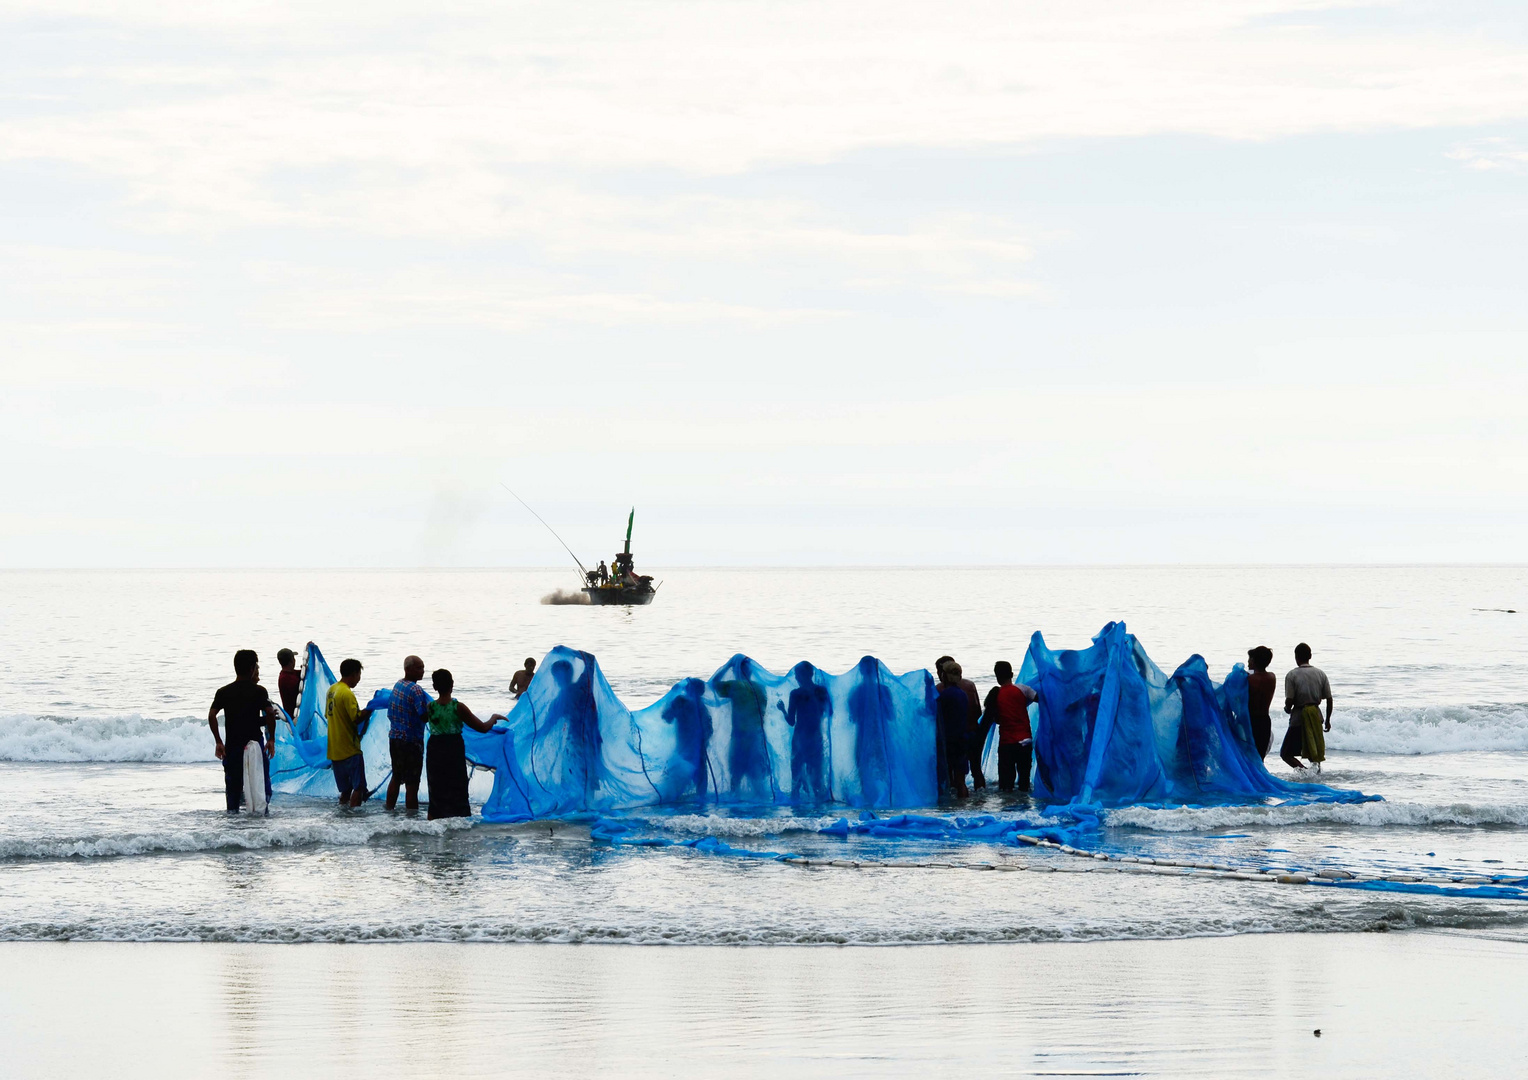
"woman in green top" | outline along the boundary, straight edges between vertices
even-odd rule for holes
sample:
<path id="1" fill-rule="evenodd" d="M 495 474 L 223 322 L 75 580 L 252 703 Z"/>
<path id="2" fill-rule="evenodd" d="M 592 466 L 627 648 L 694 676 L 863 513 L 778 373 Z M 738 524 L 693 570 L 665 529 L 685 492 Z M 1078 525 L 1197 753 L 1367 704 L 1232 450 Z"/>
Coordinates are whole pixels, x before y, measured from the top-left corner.
<path id="1" fill-rule="evenodd" d="M 469 708 L 452 697 L 454 682 L 450 670 L 438 669 L 432 674 L 432 684 L 439 697 L 428 708 L 426 715 L 429 733 L 426 749 L 426 774 L 428 786 L 428 819 L 472 816 L 468 796 L 468 777 L 462 729 L 464 724 L 480 732 L 491 731 L 493 724 L 477 719 Z"/>

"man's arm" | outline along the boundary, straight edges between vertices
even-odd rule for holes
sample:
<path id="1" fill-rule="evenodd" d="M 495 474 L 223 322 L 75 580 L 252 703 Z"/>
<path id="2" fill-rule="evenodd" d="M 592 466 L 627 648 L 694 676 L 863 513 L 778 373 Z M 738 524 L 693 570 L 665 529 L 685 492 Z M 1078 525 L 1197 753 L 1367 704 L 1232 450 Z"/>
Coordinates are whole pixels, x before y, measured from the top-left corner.
<path id="1" fill-rule="evenodd" d="M 1326 714 L 1324 726 L 1325 731 L 1330 733 L 1331 727 L 1331 719 L 1333 708 L 1333 699 L 1329 692 L 1325 699 L 1326 709 Z"/>
<path id="2" fill-rule="evenodd" d="M 218 725 L 217 717 L 220 707 L 216 699 L 209 710 L 208 719 L 209 725 L 215 741 L 215 757 L 220 760 L 225 757 L 225 748 Z"/>
<path id="3" fill-rule="evenodd" d="M 273 757 L 276 738 L 277 716 L 277 709 L 275 704 L 268 696 L 263 706 L 263 714 L 266 720 L 267 739 L 265 748 L 266 758 Z"/>
<path id="4" fill-rule="evenodd" d="M 1285 686 L 1285 700 L 1284 711 L 1288 714 L 1293 715 L 1294 697 L 1294 687 L 1293 682 L 1289 677 L 1284 680 Z"/>

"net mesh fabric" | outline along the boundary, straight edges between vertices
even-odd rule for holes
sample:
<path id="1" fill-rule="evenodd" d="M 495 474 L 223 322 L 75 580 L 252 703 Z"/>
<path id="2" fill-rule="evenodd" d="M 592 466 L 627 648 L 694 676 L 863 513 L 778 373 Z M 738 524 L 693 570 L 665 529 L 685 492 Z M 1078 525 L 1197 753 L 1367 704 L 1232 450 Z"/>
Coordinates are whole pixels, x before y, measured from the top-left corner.
<path id="1" fill-rule="evenodd" d="M 844 674 L 828 674 L 805 662 L 780 675 L 737 653 L 708 678 L 686 678 L 646 708 L 630 709 L 615 695 L 593 654 L 558 645 L 547 655 L 506 720 L 487 733 L 463 730 L 468 761 L 493 773 L 482 817 L 504 822 L 656 807 L 724 807 L 734 814 L 770 814 L 778 806 L 837 805 L 867 810 L 918 809 L 938 804 L 941 780 L 933 679 L 925 670 L 896 675 L 869 655 Z M 1269 774 L 1253 745 L 1245 673 L 1239 664 L 1217 685 L 1197 654 L 1168 675 L 1155 665 L 1123 623 L 1109 623 L 1083 650 L 1053 650 L 1035 633 L 1018 676 L 1040 694 L 1030 709 L 1035 755 L 1035 794 L 1042 802 L 1076 807 L 1260 801 L 1344 801 L 1365 799 L 1362 793 L 1282 780 Z M 322 705 L 334 678 L 317 647 L 310 644 L 299 714 L 281 727 L 272 775 L 277 790 L 287 794 L 333 796 Z M 361 741 L 374 789 L 387 782 L 386 689 L 367 704 L 378 709 Z M 989 776 L 997 770 L 997 737 L 990 734 L 982 756 Z"/>

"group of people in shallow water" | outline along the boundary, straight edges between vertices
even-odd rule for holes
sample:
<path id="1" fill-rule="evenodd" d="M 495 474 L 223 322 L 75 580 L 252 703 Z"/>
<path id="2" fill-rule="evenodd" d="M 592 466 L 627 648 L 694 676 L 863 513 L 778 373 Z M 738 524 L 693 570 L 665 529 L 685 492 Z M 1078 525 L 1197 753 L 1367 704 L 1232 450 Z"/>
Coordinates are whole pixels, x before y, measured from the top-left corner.
<path id="1" fill-rule="evenodd" d="M 388 697 L 390 775 L 385 806 L 394 810 L 401 791 L 408 811 L 418 811 L 421 776 L 429 782 L 428 818 L 471 816 L 463 727 L 485 733 L 506 716 L 495 713 L 485 722 L 454 696 L 453 674 L 444 668 L 432 672 L 433 701 L 420 685 L 426 668 L 420 656 L 409 655 Z M 962 799 L 988 785 L 981 762 L 993 728 L 998 731 L 998 789 L 1029 792 L 1034 748 L 1028 708 L 1040 699 L 1037 690 L 1016 681 L 1009 661 L 994 664 L 995 684 L 984 697 L 952 656 L 941 656 L 934 665 L 938 766 L 941 790 Z M 765 781 L 772 786 L 764 726 L 767 697 L 746 657 L 731 669 L 708 681 L 685 679 L 661 717 L 674 726 L 679 755 L 693 763 L 695 795 L 703 801 L 708 793 L 707 747 L 713 734 L 711 716 L 702 699 L 707 689 L 732 706 L 727 768 L 735 794 L 751 784 L 762 798 Z M 267 803 L 278 710 L 259 680 L 258 656 L 242 649 L 234 657 L 236 680 L 218 690 L 208 715 L 217 757 L 224 761 L 226 809 L 237 813 L 243 799 L 245 748 L 252 740 L 261 747 Z M 833 700 L 805 661 L 791 670 L 797 684 L 776 704 L 791 732 L 791 798 L 799 803 L 834 800 L 824 772 L 823 730 L 833 714 Z M 324 703 L 329 759 L 341 806 L 357 807 L 374 793 L 367 783 L 361 741 L 373 712 L 354 697 L 363 669 L 359 660 L 345 659 Z M 1333 705 L 1328 676 L 1310 663 L 1311 648 L 1303 642 L 1293 650 L 1297 666 L 1284 676 L 1288 729 L 1280 749 L 1281 760 L 1297 770 L 1323 762 Z M 1271 708 L 1278 680 L 1268 669 L 1275 655 L 1264 645 L 1248 650 L 1248 703 L 1253 740 L 1260 755 L 1266 758 L 1272 738 Z M 855 751 L 862 784 L 890 783 L 879 726 L 859 722 Z M 569 704 L 568 719 L 585 761 L 597 760 L 599 737 L 591 698 L 584 710 Z M 292 650 L 281 649 L 278 689 L 286 715 L 296 716 L 301 683 Z M 847 703 L 857 717 L 889 712 L 889 703 L 855 698 L 885 692 L 870 669 Z M 551 671 L 561 696 L 577 697 L 570 663 L 561 660 Z M 517 698 L 529 688 L 537 663 L 529 657 L 511 679 L 510 692 Z M 880 805 L 888 791 L 864 791 L 873 805 Z M 873 669 L 877 662 L 867 655 L 860 666 Z M 218 731 L 218 712 L 224 714 L 224 733 Z"/>
<path id="2" fill-rule="evenodd" d="M 993 727 L 999 731 L 998 751 L 999 789 L 1005 792 L 1030 790 L 1033 738 L 1028 709 L 1040 697 L 1033 688 L 1015 681 L 1011 662 L 999 660 L 994 667 L 995 685 L 982 700 L 975 683 L 964 677 L 962 666 L 949 656 L 941 656 L 934 666 L 937 679 L 936 711 L 941 755 L 941 784 L 957 797 L 967 797 L 971 791 L 987 787 L 981 761 Z M 973 785 L 968 789 L 966 782 L 968 773 Z"/>
<path id="3" fill-rule="evenodd" d="M 418 811 L 421 778 L 427 779 L 430 793 L 428 819 L 471 816 L 463 727 L 487 733 L 502 714 L 481 720 L 455 696 L 452 672 L 441 667 L 432 673 L 433 702 L 420 685 L 426 667 L 420 657 L 411 655 L 405 658 L 403 676 L 391 689 L 387 706 L 391 773 L 386 796 L 386 808 L 394 810 L 401 790 L 407 810 Z M 259 660 L 254 650 L 240 650 L 234 657 L 236 680 L 217 691 L 208 716 L 218 758 L 224 762 L 226 810 L 234 814 L 240 809 L 244 788 L 244 749 L 252 741 L 262 748 L 267 802 L 271 793 L 269 763 L 274 750 L 278 710 L 259 680 Z M 341 806 L 357 807 L 374 792 L 367 783 L 361 740 L 374 710 L 361 707 L 354 693 L 364 669 L 359 660 L 347 659 L 340 663 L 340 679 L 329 688 L 323 708 L 327 724 L 327 751 Z M 284 648 L 276 654 L 282 669 L 277 682 L 282 706 L 288 716 L 296 715 L 301 682 L 292 651 Z M 216 716 L 224 715 L 224 731 L 220 733 Z"/>
<path id="4" fill-rule="evenodd" d="M 1325 672 L 1311 664 L 1312 649 L 1303 641 L 1294 648 L 1295 666 L 1284 677 L 1285 696 L 1284 711 L 1289 716 L 1289 725 L 1279 751 L 1281 760 L 1294 769 L 1306 768 L 1299 759 L 1304 758 L 1319 771 L 1320 763 L 1326 759 L 1324 733 L 1330 732 L 1333 701 L 1329 680 Z M 1271 705 L 1277 693 L 1277 677 L 1268 670 L 1274 659 L 1274 653 L 1267 646 L 1258 646 L 1248 651 L 1248 702 L 1253 737 L 1260 756 L 1266 758 L 1272 739 Z M 1324 718 L 1320 707 L 1325 704 Z"/>

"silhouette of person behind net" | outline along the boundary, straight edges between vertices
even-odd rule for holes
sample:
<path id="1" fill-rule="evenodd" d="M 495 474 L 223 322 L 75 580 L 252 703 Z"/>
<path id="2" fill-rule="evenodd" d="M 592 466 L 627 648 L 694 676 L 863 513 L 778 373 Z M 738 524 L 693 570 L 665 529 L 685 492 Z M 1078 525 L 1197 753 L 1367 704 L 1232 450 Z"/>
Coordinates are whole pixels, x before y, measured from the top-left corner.
<path id="1" fill-rule="evenodd" d="M 729 701 L 731 717 L 727 759 L 730 793 L 736 796 L 741 795 L 746 784 L 755 801 L 762 801 L 767 789 L 770 803 L 774 801 L 775 791 L 764 726 L 764 716 L 767 700 L 765 691 L 755 680 L 754 666 L 751 659 L 744 657 L 727 673 L 736 676 L 728 679 L 714 678 L 712 690 L 718 697 Z"/>
<path id="2" fill-rule="evenodd" d="M 889 727 L 895 713 L 890 692 L 881 678 L 879 662 L 873 657 L 865 656 L 858 663 L 858 682 L 850 692 L 847 703 L 850 717 L 856 729 L 855 753 L 862 803 L 868 806 L 885 806 L 890 804 L 890 782 L 888 748 Z"/>
<path id="3" fill-rule="evenodd" d="M 792 785 L 792 800 L 796 802 L 816 802 L 831 801 L 832 795 L 825 781 L 824 725 L 832 714 L 832 702 L 827 690 L 815 682 L 815 667 L 803 660 L 792 669 L 798 686 L 789 693 L 788 703 L 777 703 L 785 714 L 786 723 L 792 728 L 791 751 Z"/>
<path id="4" fill-rule="evenodd" d="M 682 683 L 681 688 L 662 713 L 662 719 L 675 725 L 676 755 L 683 772 L 690 776 L 694 792 L 697 798 L 703 801 L 707 798 L 710 766 L 708 757 L 710 741 L 714 731 L 712 717 L 703 700 L 706 684 L 698 678 L 688 678 Z"/>
<path id="5" fill-rule="evenodd" d="M 584 670 L 575 682 L 573 675 L 573 664 L 567 659 L 558 659 L 549 668 L 557 690 L 547 712 L 546 728 L 566 725 L 568 736 L 568 753 L 564 762 L 564 780 L 583 793 L 583 807 L 588 807 L 599 784 L 599 767 L 602 751 L 601 735 L 592 690 L 593 657 L 580 652 Z"/>

